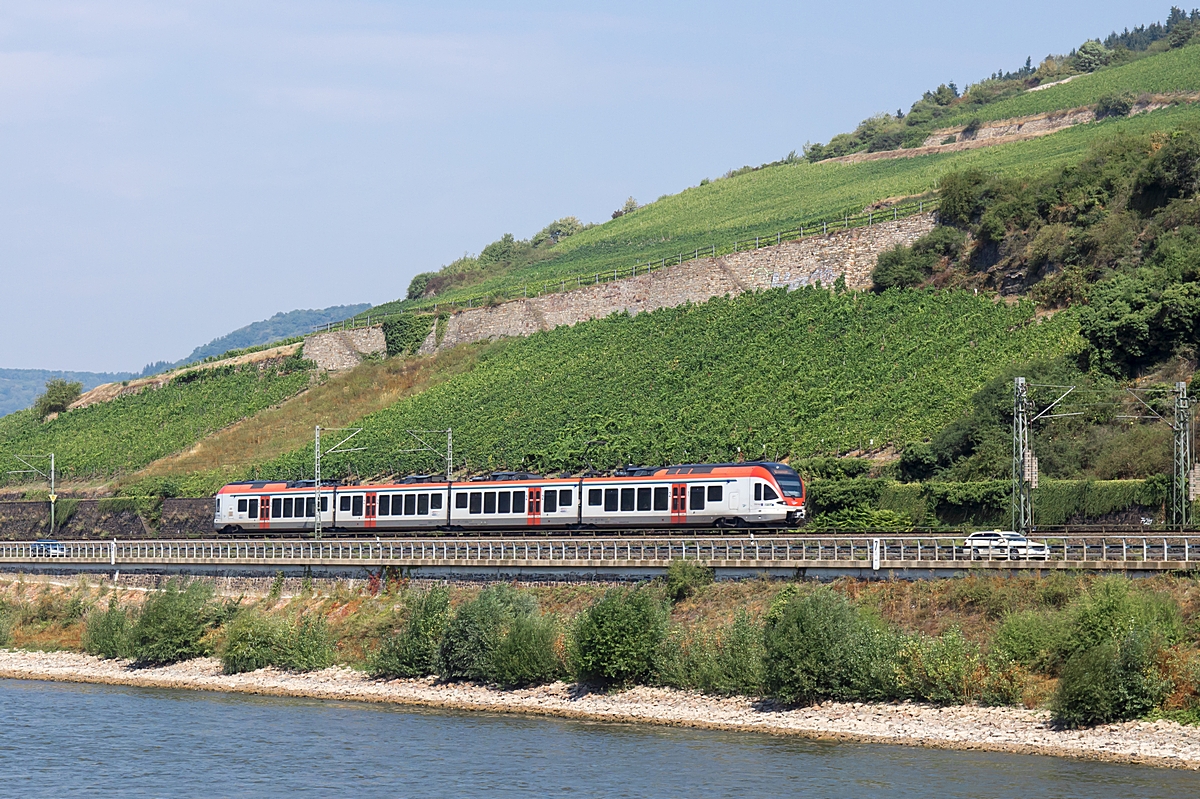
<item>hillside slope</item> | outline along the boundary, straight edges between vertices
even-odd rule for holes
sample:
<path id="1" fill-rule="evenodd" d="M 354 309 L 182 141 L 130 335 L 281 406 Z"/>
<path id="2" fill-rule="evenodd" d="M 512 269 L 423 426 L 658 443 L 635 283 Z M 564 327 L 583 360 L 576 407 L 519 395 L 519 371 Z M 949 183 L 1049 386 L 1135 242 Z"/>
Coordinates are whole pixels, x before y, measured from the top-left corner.
<path id="1" fill-rule="evenodd" d="M 931 192 L 946 172 L 972 168 L 1003 173 L 1012 177 L 1034 177 L 1083 159 L 1094 142 L 1125 132 L 1133 134 L 1172 127 L 1200 119 L 1200 107 L 1182 105 L 1132 117 L 1077 126 L 1046 137 L 977 150 L 931 154 L 922 157 L 848 164 L 802 162 L 770 167 L 693 188 L 659 200 L 613 220 L 563 239 L 552 249 L 553 256 L 530 266 L 494 274 L 478 283 L 449 289 L 437 296 L 415 301 L 399 300 L 372 308 L 372 315 L 475 297 L 476 301 L 498 293 L 517 296 L 540 293 L 544 284 L 618 268 L 628 269 L 632 264 L 715 246 L 726 253 L 735 240 L 761 235 L 773 237 L 775 232 L 859 212 L 885 198 L 911 197 Z M 1200 47 L 1181 51 L 1200 63 Z"/>
<path id="2" fill-rule="evenodd" d="M 353 467 L 362 476 L 442 469 L 437 459 L 400 454 L 410 446 L 404 430 L 453 427 L 457 465 L 470 470 L 520 467 L 547 470 L 734 458 L 803 456 L 906 443 L 924 437 L 962 411 L 977 388 L 1012 363 L 1074 351 L 1081 345 L 1073 312 L 1036 320 L 1029 304 L 1011 306 L 965 292 L 858 294 L 807 288 L 788 293 L 781 289 L 637 315 L 619 315 L 504 343 L 489 351 L 474 370 L 355 423 L 366 428 L 358 441 L 367 450 L 329 461 L 330 474 Z M 262 474 L 311 474 L 311 453 L 303 448 L 262 468 Z"/>
<path id="3" fill-rule="evenodd" d="M 134 373 L 110 373 L 74 372 L 34 369 L 0 369 L 0 417 L 32 406 L 37 397 L 43 392 L 47 381 L 57 379 L 81 383 L 84 392 L 102 384 L 134 378 Z"/>

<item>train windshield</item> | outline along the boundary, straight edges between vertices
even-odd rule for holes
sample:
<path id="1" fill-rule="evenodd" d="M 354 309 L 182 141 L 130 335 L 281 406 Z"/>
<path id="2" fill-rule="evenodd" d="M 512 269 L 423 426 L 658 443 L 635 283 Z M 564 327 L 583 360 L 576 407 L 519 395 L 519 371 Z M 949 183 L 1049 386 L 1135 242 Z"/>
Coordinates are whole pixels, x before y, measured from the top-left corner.
<path id="1" fill-rule="evenodd" d="M 785 464 L 773 464 L 768 467 L 780 486 L 785 496 L 791 498 L 801 498 L 804 494 L 801 479 L 795 470 Z"/>

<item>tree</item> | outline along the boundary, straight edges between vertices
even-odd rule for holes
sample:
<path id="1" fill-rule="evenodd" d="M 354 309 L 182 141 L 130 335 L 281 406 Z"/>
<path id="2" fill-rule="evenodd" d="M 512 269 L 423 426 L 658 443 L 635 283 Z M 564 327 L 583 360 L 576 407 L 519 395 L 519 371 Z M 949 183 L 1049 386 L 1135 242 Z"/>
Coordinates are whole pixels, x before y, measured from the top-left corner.
<path id="1" fill-rule="evenodd" d="M 70 405 L 78 399 L 82 392 L 82 382 L 68 382 L 64 379 L 56 378 L 47 382 L 45 386 L 45 392 L 36 399 L 34 409 L 39 419 L 44 420 L 50 413 L 60 413 L 66 411 Z"/>

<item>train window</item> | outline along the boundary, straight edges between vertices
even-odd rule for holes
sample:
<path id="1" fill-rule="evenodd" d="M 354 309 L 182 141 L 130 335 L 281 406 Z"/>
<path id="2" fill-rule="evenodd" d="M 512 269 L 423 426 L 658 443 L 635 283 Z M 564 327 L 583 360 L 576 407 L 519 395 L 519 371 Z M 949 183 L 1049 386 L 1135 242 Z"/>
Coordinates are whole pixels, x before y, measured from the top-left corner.
<path id="1" fill-rule="evenodd" d="M 417 495 L 417 515 L 429 515 L 429 495 L 424 493 Z"/>
<path id="2" fill-rule="evenodd" d="M 340 505 L 339 510 L 342 512 L 349 512 L 351 508 L 351 498 L 348 496 L 342 496 L 340 499 Z"/>
<path id="3" fill-rule="evenodd" d="M 470 492 L 469 512 L 472 514 L 478 514 L 482 512 L 482 492 Z"/>
<path id="4" fill-rule="evenodd" d="M 498 507 L 497 509 L 499 513 L 506 514 L 511 512 L 511 494 L 507 491 L 500 491 L 498 498 Z"/>
<path id="5" fill-rule="evenodd" d="M 548 513 L 551 512 L 557 512 L 558 508 L 558 491 L 551 489 L 543 490 L 543 511 Z"/>
<path id="6" fill-rule="evenodd" d="M 416 511 L 416 494 L 405 494 L 403 500 L 403 514 L 407 516 L 415 515 Z"/>
<path id="7" fill-rule="evenodd" d="M 250 499 L 249 502 L 248 516 L 251 518 L 257 518 L 259 514 L 258 511 L 259 499 Z"/>
<path id="8" fill-rule="evenodd" d="M 689 503 L 692 511 L 700 511 L 704 509 L 705 505 L 705 486 L 690 486 Z"/>
<path id="9" fill-rule="evenodd" d="M 605 489 L 605 497 L 604 508 L 606 512 L 615 512 L 618 508 L 618 501 L 619 493 L 618 489 L 613 488 L 609 489 Z"/>
<path id="10" fill-rule="evenodd" d="M 524 490 L 521 490 L 512 492 L 512 513 L 525 513 L 525 499 L 526 495 Z"/>
<path id="11" fill-rule="evenodd" d="M 306 508 L 306 517 L 311 518 L 315 517 L 315 498 L 308 498 L 305 500 Z"/>
<path id="12" fill-rule="evenodd" d="M 762 484 L 756 482 L 754 485 L 754 498 L 757 502 L 762 500 Z"/>
<path id="13" fill-rule="evenodd" d="M 588 506 L 600 506 L 603 500 L 602 498 L 603 494 L 602 489 L 589 489 L 588 498 Z"/>
<path id="14" fill-rule="evenodd" d="M 635 488 L 622 488 L 620 498 L 620 511 L 633 511 L 635 508 Z"/>
<path id="15" fill-rule="evenodd" d="M 667 511 L 669 508 L 669 488 L 665 486 L 654 487 L 654 511 Z"/>
<path id="16" fill-rule="evenodd" d="M 763 485 L 763 500 L 775 500 L 779 499 L 778 494 L 768 485 Z"/>
<path id="17" fill-rule="evenodd" d="M 237 513 L 245 513 L 247 509 L 247 499 L 239 499 L 237 503 Z"/>
<path id="18" fill-rule="evenodd" d="M 364 497 L 361 495 L 352 496 L 352 501 L 351 516 L 361 516 L 363 513 L 363 503 Z"/>
<path id="19" fill-rule="evenodd" d="M 430 507 L 434 510 L 440 510 L 442 507 L 442 494 L 432 494 L 430 497 Z"/>
<path id="20" fill-rule="evenodd" d="M 566 508 L 572 505 L 573 498 L 571 489 L 561 489 L 559 492 L 559 501 L 560 507 Z"/>
<path id="21" fill-rule="evenodd" d="M 379 496 L 378 501 L 378 516 L 386 516 L 391 515 L 391 496 L 384 494 Z"/>
<path id="22" fill-rule="evenodd" d="M 288 497 L 283 499 L 282 516 L 284 518 L 293 518 L 293 505 L 294 501 L 293 498 Z"/>
<path id="23" fill-rule="evenodd" d="M 456 500 L 455 507 L 459 509 L 466 509 L 468 506 L 468 495 L 465 491 L 456 495 Z"/>
<path id="24" fill-rule="evenodd" d="M 329 497 L 321 497 L 321 510 L 323 513 L 329 511 Z"/>
<path id="25" fill-rule="evenodd" d="M 637 511 L 651 511 L 651 487 L 642 487 L 637 489 Z"/>
<path id="26" fill-rule="evenodd" d="M 707 489 L 707 502 L 720 502 L 723 498 L 723 487 L 719 485 L 715 486 L 709 486 Z"/>
<path id="27" fill-rule="evenodd" d="M 496 493 L 498 492 L 490 491 L 483 494 L 483 512 L 486 514 L 495 514 L 497 506 Z"/>
<path id="28" fill-rule="evenodd" d="M 282 498 L 272 498 L 271 503 L 271 518 L 282 518 Z"/>

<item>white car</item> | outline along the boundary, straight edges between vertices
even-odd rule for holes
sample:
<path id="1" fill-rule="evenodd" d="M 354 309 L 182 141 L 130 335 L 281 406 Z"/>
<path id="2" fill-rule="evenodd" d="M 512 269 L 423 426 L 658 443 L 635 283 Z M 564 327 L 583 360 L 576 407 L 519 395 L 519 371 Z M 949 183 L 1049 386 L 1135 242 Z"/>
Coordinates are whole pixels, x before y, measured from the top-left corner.
<path id="1" fill-rule="evenodd" d="M 973 533 L 964 540 L 963 554 L 971 558 L 1020 560 L 1025 559 L 1048 561 L 1049 549 L 1045 543 L 1030 540 L 1020 534 L 1010 531 L 993 530 Z"/>

